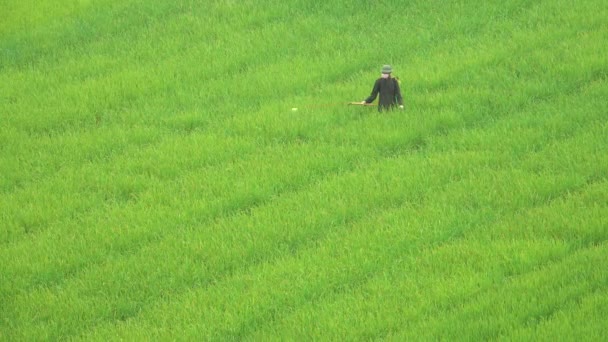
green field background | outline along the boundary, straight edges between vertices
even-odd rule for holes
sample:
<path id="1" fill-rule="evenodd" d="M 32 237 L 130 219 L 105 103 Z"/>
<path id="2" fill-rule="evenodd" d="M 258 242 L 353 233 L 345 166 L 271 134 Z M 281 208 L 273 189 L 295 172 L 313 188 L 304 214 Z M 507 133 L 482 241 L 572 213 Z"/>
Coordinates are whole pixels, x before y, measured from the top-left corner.
<path id="1" fill-rule="evenodd" d="M 608 3 L 599 0 L 483 1 L 316 1 L 0 0 L 0 341 L 227 340 L 461 340 L 600 341 L 608 339 Z M 383 64 L 391 64 L 401 83 L 405 110 L 379 113 L 374 107 L 345 105 L 368 96 Z"/>

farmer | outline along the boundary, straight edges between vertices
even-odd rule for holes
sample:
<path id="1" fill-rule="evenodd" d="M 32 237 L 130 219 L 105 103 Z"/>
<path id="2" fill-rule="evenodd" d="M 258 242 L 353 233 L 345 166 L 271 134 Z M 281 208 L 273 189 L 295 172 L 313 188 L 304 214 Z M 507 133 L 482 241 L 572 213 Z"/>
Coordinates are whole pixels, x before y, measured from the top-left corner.
<path id="1" fill-rule="evenodd" d="M 378 111 L 389 110 L 394 109 L 398 104 L 400 109 L 404 109 L 403 101 L 398 80 L 391 77 L 392 69 L 391 65 L 384 65 L 382 68 L 382 73 L 380 78 L 375 81 L 372 92 L 369 97 L 364 100 L 361 104 L 368 104 L 373 102 L 376 98 L 378 94 L 380 94 L 378 107 Z"/>

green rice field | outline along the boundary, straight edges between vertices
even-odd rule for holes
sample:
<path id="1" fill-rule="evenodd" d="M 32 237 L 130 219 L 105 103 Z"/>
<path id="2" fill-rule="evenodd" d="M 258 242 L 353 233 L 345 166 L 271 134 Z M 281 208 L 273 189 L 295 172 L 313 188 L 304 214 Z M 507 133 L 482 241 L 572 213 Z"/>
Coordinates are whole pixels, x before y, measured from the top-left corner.
<path id="1" fill-rule="evenodd" d="M 486 341 L 607 341 L 608 337 L 608 2 L 599 0 L 411 1 L 147 0 L 0 0 L 0 341 Z M 367 98 L 383 64 L 390 64 L 399 78 L 406 109 L 379 113 L 375 107 L 346 105 Z"/>

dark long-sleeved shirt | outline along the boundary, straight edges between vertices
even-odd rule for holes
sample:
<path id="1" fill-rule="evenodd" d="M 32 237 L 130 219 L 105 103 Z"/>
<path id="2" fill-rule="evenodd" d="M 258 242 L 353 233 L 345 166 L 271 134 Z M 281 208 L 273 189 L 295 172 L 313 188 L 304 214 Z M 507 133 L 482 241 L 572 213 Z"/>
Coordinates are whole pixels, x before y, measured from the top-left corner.
<path id="1" fill-rule="evenodd" d="M 403 101 L 398 81 L 394 78 L 388 77 L 390 78 L 380 78 L 375 81 L 374 86 L 372 92 L 369 97 L 364 101 L 367 103 L 372 103 L 376 98 L 379 93 L 379 104 L 378 109 L 381 110 L 385 109 L 389 109 L 397 104 L 403 105 Z"/>

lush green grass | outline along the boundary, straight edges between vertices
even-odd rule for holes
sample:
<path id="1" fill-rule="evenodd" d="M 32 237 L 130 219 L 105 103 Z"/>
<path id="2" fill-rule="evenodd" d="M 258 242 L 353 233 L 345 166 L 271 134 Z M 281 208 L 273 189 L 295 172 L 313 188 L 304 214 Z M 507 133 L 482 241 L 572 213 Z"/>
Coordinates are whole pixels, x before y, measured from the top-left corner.
<path id="1" fill-rule="evenodd" d="M 603 1 L 436 1 L 332 2 L 288 1 L 25 1 L 3 0 L 0 33 L 0 340 L 365 340 L 369 339 L 408 340 L 605 340 L 608 334 L 608 79 L 608 5 Z M 378 114 L 375 109 L 342 105 L 367 96 L 382 64 L 391 63 L 402 81 L 406 111 Z"/>

